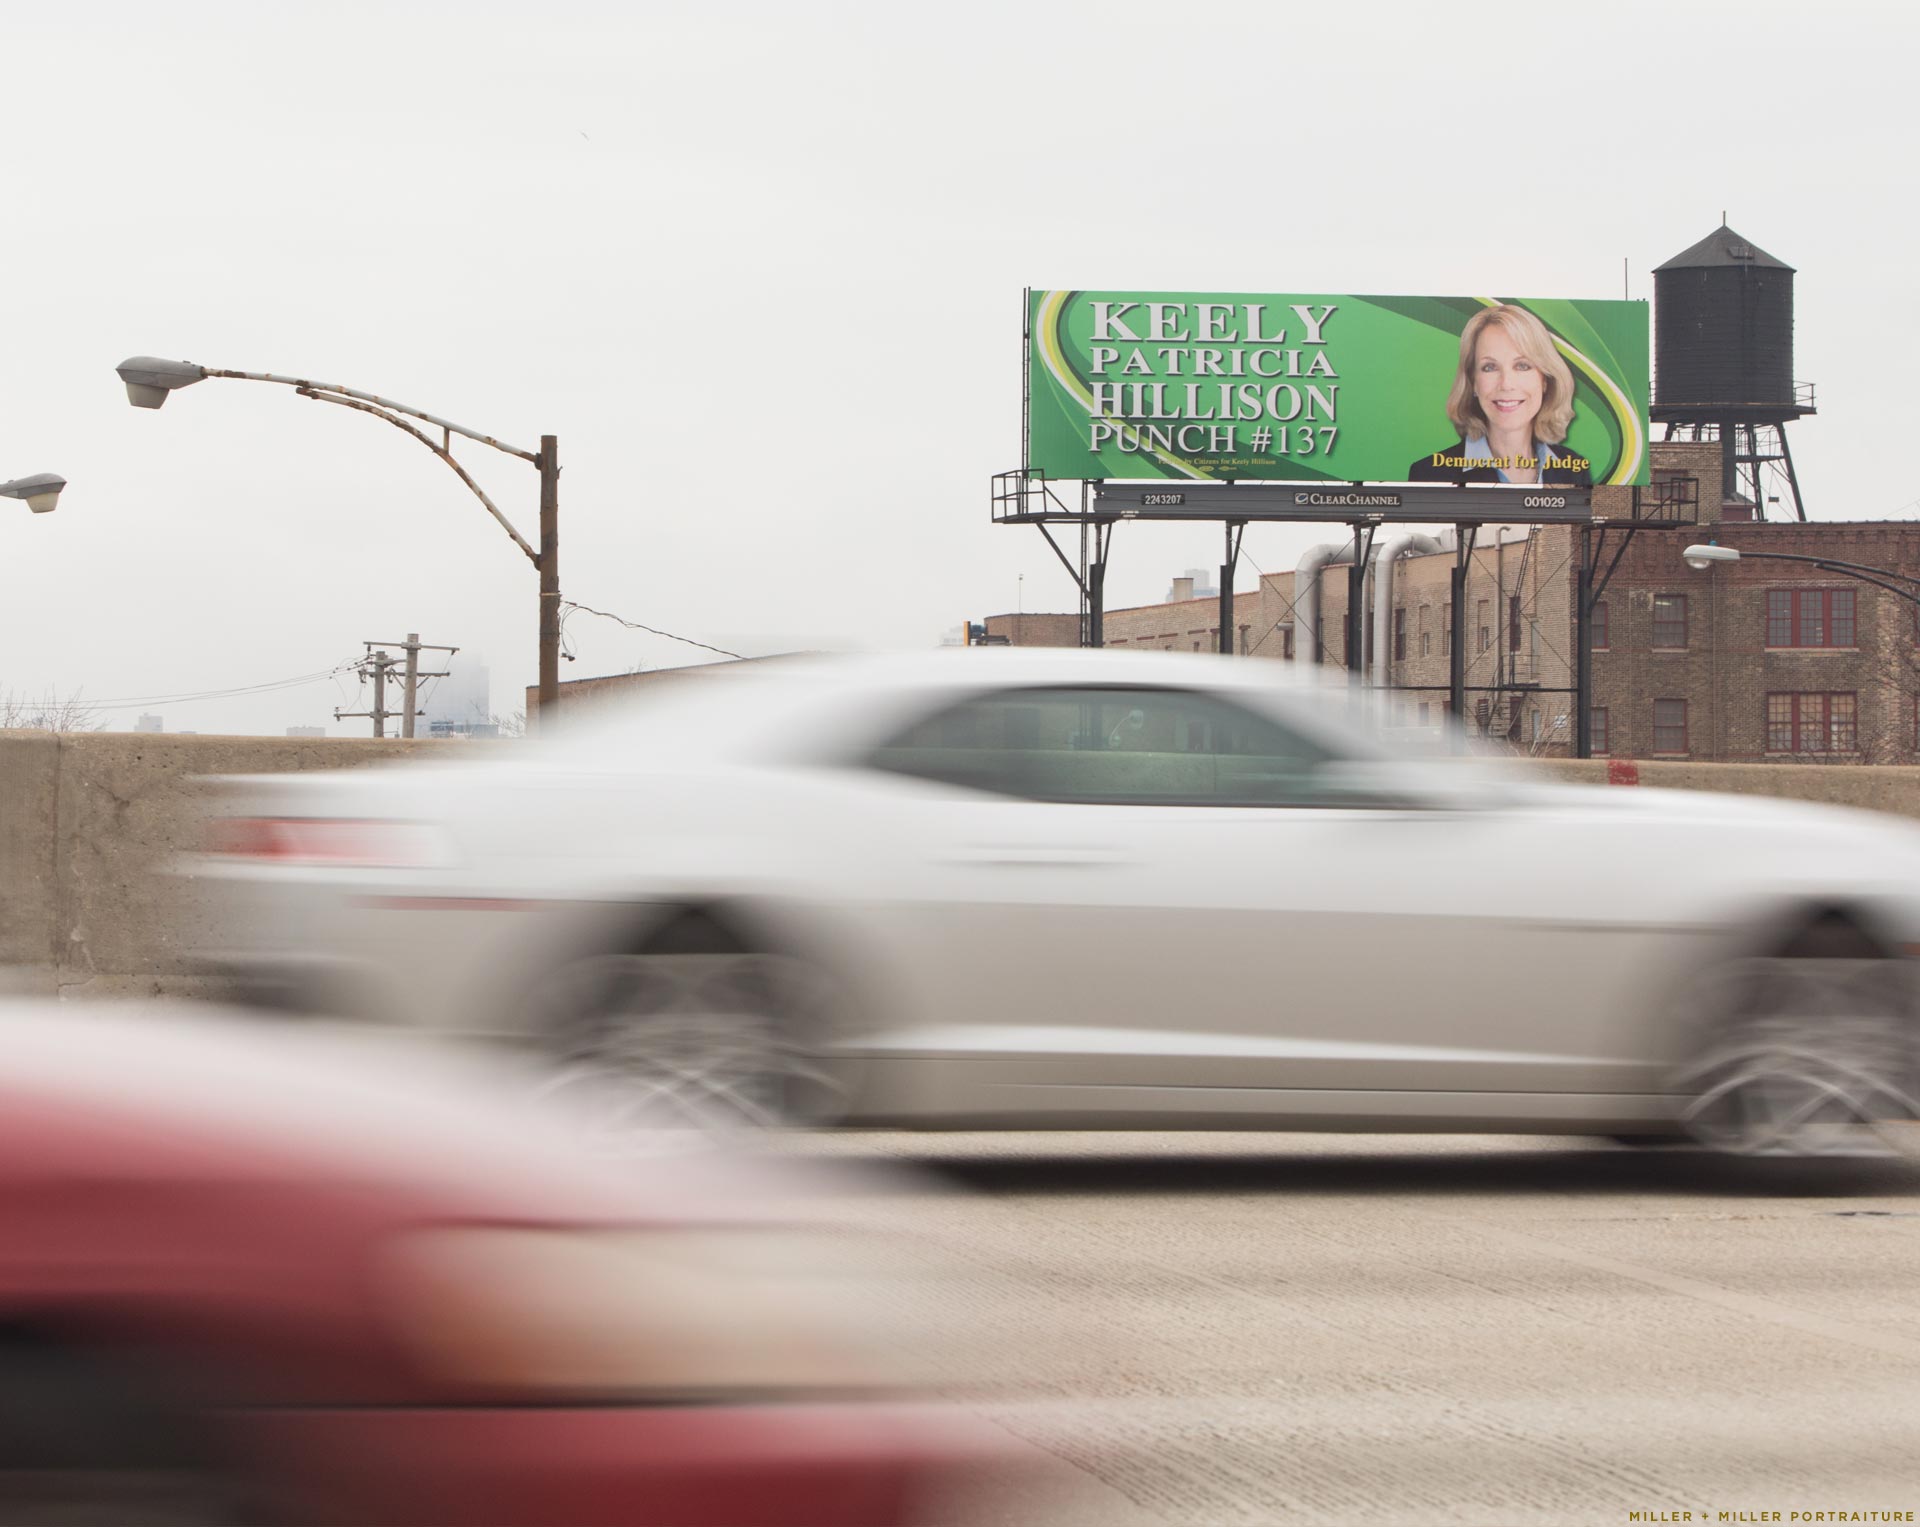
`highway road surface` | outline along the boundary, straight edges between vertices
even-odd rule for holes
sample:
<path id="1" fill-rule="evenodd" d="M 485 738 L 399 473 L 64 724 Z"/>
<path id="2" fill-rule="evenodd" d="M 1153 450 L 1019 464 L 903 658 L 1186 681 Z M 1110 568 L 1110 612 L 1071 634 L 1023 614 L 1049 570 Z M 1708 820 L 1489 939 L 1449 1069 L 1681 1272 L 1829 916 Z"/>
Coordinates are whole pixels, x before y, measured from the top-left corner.
<path id="1" fill-rule="evenodd" d="M 1014 1524 L 1475 1524 L 1879 1521 L 1920 1519 L 1920 1160 L 1862 1164 L 1851 1181 L 1689 1153 L 1540 1138 L 1268 1135 L 854 1133 L 794 1137 L 785 1149 L 871 1168 L 878 1182 L 848 1213 L 914 1247 L 900 1298 L 918 1302 L 938 1387 L 1038 1464 L 1036 1478 L 968 1509 L 978 1519 Z"/>

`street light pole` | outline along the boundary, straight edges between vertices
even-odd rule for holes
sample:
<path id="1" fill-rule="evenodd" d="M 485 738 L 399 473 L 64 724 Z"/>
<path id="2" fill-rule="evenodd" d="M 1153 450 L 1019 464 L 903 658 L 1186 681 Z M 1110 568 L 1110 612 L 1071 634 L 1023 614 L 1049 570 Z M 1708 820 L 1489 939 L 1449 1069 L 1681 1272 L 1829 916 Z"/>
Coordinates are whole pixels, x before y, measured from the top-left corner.
<path id="1" fill-rule="evenodd" d="M 191 363 L 144 356 L 130 358 L 116 367 L 133 406 L 158 410 L 171 392 L 211 377 L 257 381 L 289 386 L 302 397 L 347 407 L 378 417 L 409 434 L 448 465 L 534 565 L 539 575 L 539 614 L 538 711 L 549 722 L 557 713 L 561 596 L 558 571 L 558 484 L 560 471 L 556 436 L 542 435 L 539 453 L 524 450 L 462 425 L 381 396 L 301 377 L 204 367 Z M 540 473 L 539 550 L 531 547 L 452 453 L 452 436 L 456 434 L 531 463 Z M 419 420 L 440 430 L 439 441 L 408 420 Z"/>
<path id="2" fill-rule="evenodd" d="M 539 523 L 539 551 L 535 562 L 540 576 L 538 673 L 539 713 L 543 724 L 556 715 L 560 643 L 561 595 L 558 571 L 558 484 L 560 471 L 556 435 L 542 435 L 538 463 L 540 475 Z"/>

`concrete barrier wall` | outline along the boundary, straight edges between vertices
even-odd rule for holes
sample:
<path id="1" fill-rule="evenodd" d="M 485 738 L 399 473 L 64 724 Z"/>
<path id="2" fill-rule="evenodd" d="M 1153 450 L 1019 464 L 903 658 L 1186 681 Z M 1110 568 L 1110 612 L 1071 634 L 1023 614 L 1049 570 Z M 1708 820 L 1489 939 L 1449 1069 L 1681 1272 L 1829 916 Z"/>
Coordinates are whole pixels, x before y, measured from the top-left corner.
<path id="1" fill-rule="evenodd" d="M 185 960 L 182 935 L 198 915 L 191 889 L 161 873 L 176 853 L 198 847 L 200 818 L 211 775 L 271 773 L 374 765 L 422 752 L 462 754 L 477 744 L 431 741 L 0 732 L 0 981 L 8 990 L 97 994 L 207 994 L 211 987 Z"/>
<path id="2" fill-rule="evenodd" d="M 1555 759 L 1537 761 L 1534 766 L 1551 776 L 1571 782 L 1750 794 L 1846 806 L 1920 818 L 1920 766 L 1740 764 Z"/>
<path id="3" fill-rule="evenodd" d="M 360 739 L 304 739 L 0 732 L 0 987 L 67 994 L 217 994 L 215 984 L 189 965 L 187 934 L 203 916 L 190 887 L 162 873 L 175 854 L 197 847 L 209 776 L 371 766 L 429 752 L 439 758 L 476 757 L 515 745 Z M 1572 781 L 1752 793 L 1868 808 L 1920 819 L 1920 767 L 1737 765 L 1553 760 L 1536 765 L 1547 774 Z"/>

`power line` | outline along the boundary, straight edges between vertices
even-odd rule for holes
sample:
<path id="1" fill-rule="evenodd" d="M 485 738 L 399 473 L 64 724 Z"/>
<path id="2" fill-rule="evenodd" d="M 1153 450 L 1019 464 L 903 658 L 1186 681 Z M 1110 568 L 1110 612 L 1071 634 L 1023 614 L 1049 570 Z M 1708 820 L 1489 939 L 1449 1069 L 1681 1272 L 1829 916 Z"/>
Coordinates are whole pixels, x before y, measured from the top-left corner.
<path id="1" fill-rule="evenodd" d="M 605 611 L 567 601 L 562 608 L 566 610 L 575 610 L 613 620 L 624 626 L 680 642 L 738 660 L 745 660 L 740 654 L 689 638 L 648 626 Z"/>
<path id="2" fill-rule="evenodd" d="M 179 704 L 265 693 L 300 687 L 330 680 L 354 667 L 351 661 L 332 668 L 272 681 L 205 691 L 153 695 L 142 697 L 117 697 L 112 699 L 84 702 L 95 709 L 127 709 L 156 704 Z"/>
<path id="3" fill-rule="evenodd" d="M 355 663 L 348 661 L 327 669 L 246 686 L 233 686 L 227 689 L 150 695 L 137 697 L 114 697 L 107 700 L 88 702 L 97 705 L 128 705 L 203 698 L 242 692 L 251 689 L 270 689 L 325 679 L 352 669 Z"/>

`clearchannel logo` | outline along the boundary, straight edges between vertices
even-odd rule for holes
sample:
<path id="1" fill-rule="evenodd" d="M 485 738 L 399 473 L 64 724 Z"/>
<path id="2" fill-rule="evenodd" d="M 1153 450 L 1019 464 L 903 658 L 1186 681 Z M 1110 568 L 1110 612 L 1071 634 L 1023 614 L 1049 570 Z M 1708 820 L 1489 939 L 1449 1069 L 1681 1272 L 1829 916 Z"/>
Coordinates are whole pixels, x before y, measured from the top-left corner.
<path id="1" fill-rule="evenodd" d="M 1301 507 L 1364 508 L 1400 508 L 1404 497 L 1398 493 L 1372 493 L 1356 491 L 1336 492 L 1310 491 L 1294 493 L 1294 505 Z"/>

